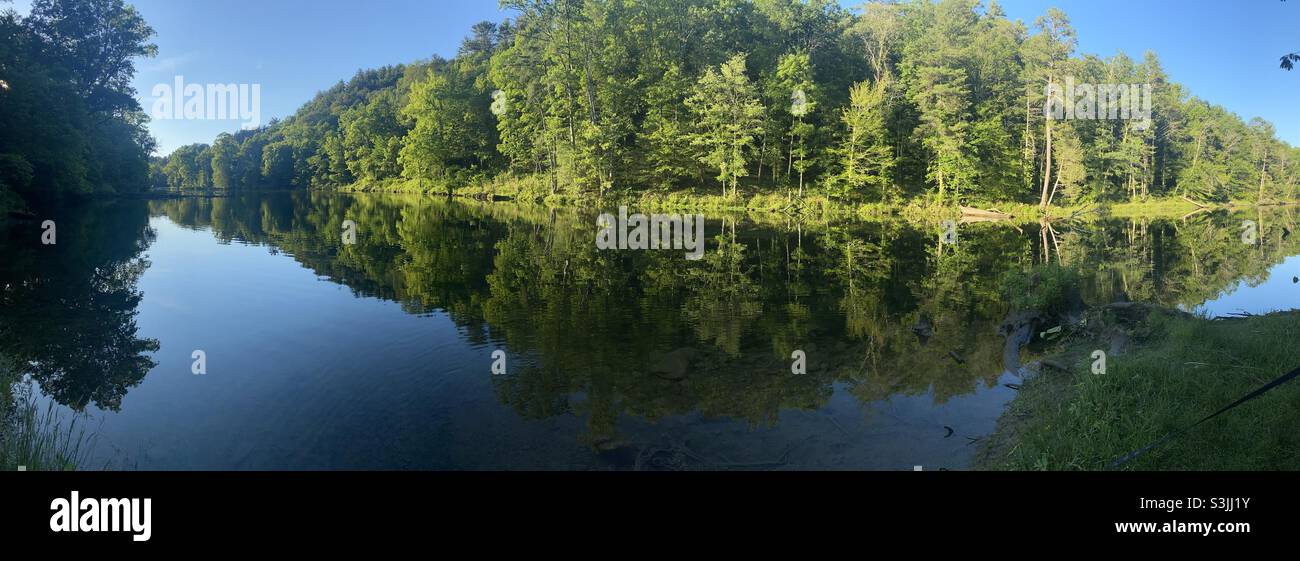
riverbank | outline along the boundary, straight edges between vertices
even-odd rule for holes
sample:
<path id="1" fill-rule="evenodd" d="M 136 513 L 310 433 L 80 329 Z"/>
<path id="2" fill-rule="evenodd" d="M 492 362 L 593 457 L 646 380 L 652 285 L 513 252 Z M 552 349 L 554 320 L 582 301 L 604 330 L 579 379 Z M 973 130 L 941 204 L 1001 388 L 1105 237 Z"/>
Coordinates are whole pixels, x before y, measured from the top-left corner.
<path id="1" fill-rule="evenodd" d="M 1209 319 L 1174 311 L 1134 306 L 1093 309 L 1086 318 L 1090 328 L 1076 330 L 1028 361 L 1032 375 L 1025 381 L 975 460 L 977 469 L 1014 470 L 1109 470 L 1113 461 L 1181 430 L 1300 365 L 1300 310 L 1258 316 Z M 1300 383 L 1291 382 L 1177 436 L 1118 466 L 1120 470 L 1300 470 Z M 1093 374 L 1094 351 L 1107 352 L 1105 374 Z"/>
<path id="2" fill-rule="evenodd" d="M 799 196 L 794 189 L 784 191 L 765 189 L 729 196 L 699 189 L 631 191 L 627 190 L 611 190 L 600 196 L 575 193 L 562 187 L 552 194 L 547 178 L 534 175 L 522 176 L 503 176 L 475 183 L 452 192 L 452 196 L 488 200 L 503 199 L 555 207 L 579 206 L 598 203 L 626 204 L 639 209 L 686 212 L 741 213 L 776 213 L 820 220 L 855 217 L 869 219 L 896 217 L 919 222 L 933 222 L 962 219 L 964 211 L 956 205 L 920 199 L 903 202 L 856 202 L 839 200 L 811 192 Z M 1153 199 L 1139 201 L 1099 204 L 1055 205 L 1044 212 L 1036 204 L 1016 202 L 996 201 L 969 202 L 966 206 L 1006 216 L 1013 222 L 1037 222 L 1043 218 L 1134 217 L 1162 218 L 1181 217 L 1214 210 L 1236 210 L 1255 207 L 1251 202 L 1233 201 L 1223 204 L 1203 204 L 1180 198 Z M 360 183 L 334 188 L 341 192 L 396 193 L 427 195 L 447 195 L 446 189 L 404 180 L 393 180 L 376 183 Z M 1276 203 L 1271 206 L 1289 206 L 1297 203 Z"/>

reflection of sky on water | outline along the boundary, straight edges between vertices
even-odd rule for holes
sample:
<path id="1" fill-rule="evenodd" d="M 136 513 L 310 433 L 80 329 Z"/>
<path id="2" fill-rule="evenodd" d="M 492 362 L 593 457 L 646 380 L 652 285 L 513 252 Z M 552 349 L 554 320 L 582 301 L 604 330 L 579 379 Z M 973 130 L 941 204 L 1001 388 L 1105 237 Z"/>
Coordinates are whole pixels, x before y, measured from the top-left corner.
<path id="1" fill-rule="evenodd" d="M 1246 280 L 1239 281 L 1216 298 L 1196 307 L 1193 311 L 1213 317 L 1237 313 L 1262 314 L 1270 312 L 1300 308 L 1300 284 L 1293 280 L 1300 277 L 1300 256 L 1291 256 L 1271 269 L 1265 281 L 1252 287 Z"/>

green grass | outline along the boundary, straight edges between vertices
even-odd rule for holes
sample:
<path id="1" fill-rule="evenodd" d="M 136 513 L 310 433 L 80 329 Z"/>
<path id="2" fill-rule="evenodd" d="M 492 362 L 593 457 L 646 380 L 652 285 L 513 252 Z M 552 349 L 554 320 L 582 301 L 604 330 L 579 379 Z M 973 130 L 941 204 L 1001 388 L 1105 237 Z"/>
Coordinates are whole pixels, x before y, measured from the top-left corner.
<path id="1" fill-rule="evenodd" d="M 1106 211 L 1110 216 L 1118 218 L 1141 217 L 1179 217 L 1198 210 L 1196 205 L 1181 199 L 1153 199 L 1148 201 L 1111 204 L 1106 207 Z"/>
<path id="2" fill-rule="evenodd" d="M 1065 343 L 1054 351 L 1063 353 L 1068 372 L 1048 368 L 1027 382 L 1000 421 L 997 433 L 987 441 L 976 466 L 988 469 L 1039 470 L 1107 469 L 1112 461 L 1193 423 L 1300 365 L 1300 311 L 1222 321 L 1153 312 L 1131 331 L 1137 339 L 1130 350 L 1117 356 L 1108 356 L 1106 374 L 1091 374 L 1092 350 L 1109 348 L 1108 344 L 1088 339 Z M 1300 382 L 1293 381 L 1176 437 L 1118 468 L 1127 470 L 1300 470 Z M 1101 315 L 1091 313 L 1090 324 L 1105 321 Z"/>
<path id="3" fill-rule="evenodd" d="M 88 433 L 85 415 L 62 415 L 52 403 L 43 409 L 34 401 L 31 384 L 21 380 L 15 367 L 4 357 L 0 357 L 0 471 L 15 471 L 21 466 L 30 471 L 48 471 L 73 470 L 86 466 L 95 435 Z"/>

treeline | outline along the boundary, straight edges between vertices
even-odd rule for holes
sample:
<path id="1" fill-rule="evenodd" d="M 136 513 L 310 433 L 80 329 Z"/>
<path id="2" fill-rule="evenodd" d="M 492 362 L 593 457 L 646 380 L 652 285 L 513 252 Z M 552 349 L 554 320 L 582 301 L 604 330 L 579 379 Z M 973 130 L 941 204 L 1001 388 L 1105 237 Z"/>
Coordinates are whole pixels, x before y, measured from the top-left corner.
<path id="1" fill-rule="evenodd" d="M 632 191 L 689 189 L 729 196 L 769 193 L 816 194 L 851 202 L 922 200 L 934 203 L 1016 201 L 1049 204 L 1139 200 L 1179 195 L 1207 201 L 1271 201 L 1296 199 L 1300 151 L 1278 140 L 1271 125 L 1257 117 L 1248 122 L 1169 81 L 1154 53 L 1137 60 L 1120 53 L 1107 58 L 1075 53 L 1076 36 L 1065 14 L 1053 8 L 1030 25 L 1008 19 L 997 4 L 968 0 L 870 2 L 852 11 L 831 0 L 502 0 L 517 16 L 513 21 L 477 23 L 455 57 L 365 71 L 319 95 L 289 118 L 255 130 L 220 136 L 212 145 L 185 146 L 153 166 L 154 188 L 176 190 L 365 186 L 417 190 L 452 190 L 491 178 L 528 177 L 547 194 L 591 195 Z M 1151 119 L 1045 119 L 1048 85 L 1081 84 L 1151 84 Z"/>
<path id="2" fill-rule="evenodd" d="M 0 12 L 0 217 L 34 200 L 98 193 L 137 191 L 148 189 L 149 157 L 156 146 L 146 127 L 147 121 L 130 83 L 135 72 L 133 58 L 153 55 L 157 48 L 148 41 L 154 33 L 136 11 L 119 0 L 34 0 L 28 17 L 20 17 L 11 8 Z"/>

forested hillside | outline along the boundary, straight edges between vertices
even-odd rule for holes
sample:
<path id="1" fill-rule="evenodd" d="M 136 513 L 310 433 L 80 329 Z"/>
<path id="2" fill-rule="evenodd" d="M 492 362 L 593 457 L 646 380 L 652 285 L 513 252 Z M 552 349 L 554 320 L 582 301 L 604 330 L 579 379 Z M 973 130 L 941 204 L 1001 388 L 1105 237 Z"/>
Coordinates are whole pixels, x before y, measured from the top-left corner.
<path id="1" fill-rule="evenodd" d="M 153 166 L 153 188 L 180 191 L 344 187 L 451 192 L 484 181 L 520 181 L 541 193 L 579 197 L 654 190 L 746 197 L 764 194 L 817 195 L 848 202 L 972 203 L 998 201 L 1063 204 L 1185 196 L 1205 201 L 1275 201 L 1296 199 L 1299 151 L 1277 139 L 1271 125 L 1260 119 L 1245 120 L 1169 81 L 1156 54 L 1100 56 L 1075 52 L 1076 36 L 1065 13 L 1053 9 L 1033 22 L 1010 21 L 996 4 L 970 0 L 874 2 L 849 10 L 830 0 L 503 0 L 516 18 L 473 26 L 456 57 L 367 70 L 322 92 L 292 116 L 256 130 L 221 135 L 210 145 L 186 145 Z M 1151 121 L 1112 119 L 1047 120 L 1043 112 L 1047 84 L 1151 84 Z"/>

